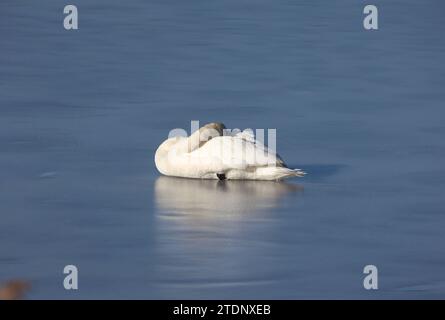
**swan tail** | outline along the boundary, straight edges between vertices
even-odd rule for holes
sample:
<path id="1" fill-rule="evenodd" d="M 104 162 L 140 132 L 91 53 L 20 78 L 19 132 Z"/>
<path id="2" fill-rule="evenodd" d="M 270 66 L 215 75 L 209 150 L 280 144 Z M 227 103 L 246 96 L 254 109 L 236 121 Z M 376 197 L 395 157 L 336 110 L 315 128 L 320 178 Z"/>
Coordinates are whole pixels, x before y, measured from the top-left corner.
<path id="1" fill-rule="evenodd" d="M 300 169 L 291 169 L 292 171 L 291 175 L 294 176 L 298 177 L 302 177 L 306 175 L 307 173 L 304 171 Z"/>
<path id="2" fill-rule="evenodd" d="M 256 172 L 256 178 L 258 179 L 271 180 L 281 180 L 286 178 L 297 177 L 302 177 L 307 174 L 303 171 L 299 169 L 292 169 L 285 167 L 265 167 L 263 168 L 258 168 Z"/>
<path id="3" fill-rule="evenodd" d="M 276 178 L 279 180 L 280 179 L 294 177 L 302 177 L 306 175 L 306 172 L 305 172 L 300 169 L 281 168 L 277 168 L 277 173 L 280 175 Z"/>

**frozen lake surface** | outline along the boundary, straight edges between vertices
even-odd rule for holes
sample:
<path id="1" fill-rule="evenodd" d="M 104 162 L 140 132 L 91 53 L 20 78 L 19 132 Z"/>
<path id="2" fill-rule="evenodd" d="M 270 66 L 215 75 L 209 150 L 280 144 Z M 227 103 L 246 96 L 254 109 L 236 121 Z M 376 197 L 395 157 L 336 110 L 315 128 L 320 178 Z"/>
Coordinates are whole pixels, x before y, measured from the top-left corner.
<path id="1" fill-rule="evenodd" d="M 323 1 L 156 1 L 78 0 L 79 31 L 67 31 L 62 28 L 63 4 L 56 0 L 32 1 L 3 0 L 0 4 L 0 282 L 13 278 L 28 278 L 34 286 L 28 298 L 233 298 L 445 298 L 445 105 L 445 39 L 443 35 L 443 1 L 374 1 L 380 12 L 380 30 L 369 32 L 362 27 L 364 1 L 346 0 L 338 3 Z M 160 177 L 153 163 L 154 151 L 172 128 L 189 128 L 191 120 L 224 122 L 230 128 L 277 128 L 279 152 L 288 164 L 308 171 L 307 177 L 282 183 L 198 181 Z M 79 291 L 65 291 L 62 285 L 64 265 L 73 264 L 79 268 Z M 364 265 L 375 264 L 379 270 L 379 291 L 365 291 L 362 286 Z"/>

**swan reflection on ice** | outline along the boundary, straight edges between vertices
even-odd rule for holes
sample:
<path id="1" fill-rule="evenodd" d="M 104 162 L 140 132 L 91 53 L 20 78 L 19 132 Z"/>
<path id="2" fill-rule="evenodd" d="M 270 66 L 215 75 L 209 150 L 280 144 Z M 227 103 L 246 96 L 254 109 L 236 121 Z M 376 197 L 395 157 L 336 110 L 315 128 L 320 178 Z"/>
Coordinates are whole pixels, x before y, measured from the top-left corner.
<path id="1" fill-rule="evenodd" d="M 196 180 L 180 178 L 166 177 L 162 176 L 157 179 L 155 185 L 155 202 L 162 215 L 166 214 L 175 215 L 188 215 L 196 217 L 216 218 L 221 215 L 235 217 L 265 209 L 271 209 L 279 206 L 281 201 L 286 195 L 299 192 L 303 190 L 303 186 L 281 182 L 261 181 L 228 181 L 206 180 Z"/>
<path id="2" fill-rule="evenodd" d="M 260 181 L 225 181 L 176 178 L 162 176 L 157 179 L 154 187 L 155 209 L 156 260 L 158 266 L 154 272 L 161 292 L 175 292 L 180 297 L 197 288 L 202 293 L 206 290 L 213 292 L 217 289 L 219 293 L 246 285 L 256 288 L 274 283 L 279 275 L 271 271 L 270 266 L 275 266 L 277 260 L 282 258 L 282 252 L 274 239 L 281 233 L 280 229 L 285 220 L 282 215 L 287 213 L 289 203 L 301 200 L 295 197 L 303 190 L 302 186 L 282 182 Z"/>

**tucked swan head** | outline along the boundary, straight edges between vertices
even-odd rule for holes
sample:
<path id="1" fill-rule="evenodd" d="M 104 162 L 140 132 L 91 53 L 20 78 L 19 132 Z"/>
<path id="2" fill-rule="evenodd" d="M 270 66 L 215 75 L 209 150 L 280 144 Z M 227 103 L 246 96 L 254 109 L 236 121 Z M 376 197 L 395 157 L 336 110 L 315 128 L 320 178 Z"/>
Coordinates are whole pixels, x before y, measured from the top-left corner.
<path id="1" fill-rule="evenodd" d="M 161 173 L 165 175 L 170 175 L 168 174 L 172 169 L 172 162 L 177 161 L 177 156 L 182 154 L 189 153 L 199 148 L 208 141 L 215 137 L 223 136 L 225 127 L 223 123 L 213 122 L 215 123 L 210 123 L 202 127 L 188 137 L 178 136 L 174 136 L 169 138 L 162 143 L 161 144 L 156 151 L 155 156 L 155 162 L 156 166 Z"/>

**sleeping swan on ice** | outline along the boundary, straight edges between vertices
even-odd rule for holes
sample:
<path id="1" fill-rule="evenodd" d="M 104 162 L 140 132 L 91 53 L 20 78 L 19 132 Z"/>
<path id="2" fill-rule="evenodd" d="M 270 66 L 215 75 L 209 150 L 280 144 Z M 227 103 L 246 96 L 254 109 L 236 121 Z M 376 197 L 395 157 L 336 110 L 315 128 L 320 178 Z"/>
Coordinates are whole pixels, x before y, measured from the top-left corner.
<path id="1" fill-rule="evenodd" d="M 158 170 L 164 175 L 189 178 L 229 180 L 239 179 L 252 180 L 279 180 L 290 177 L 302 177 L 305 173 L 301 170 L 288 168 L 280 157 L 254 138 L 253 134 L 246 131 L 233 135 L 227 135 L 223 123 L 210 123 L 199 129 L 188 137 L 175 137 L 165 140 L 158 148 L 155 155 L 155 163 Z"/>

